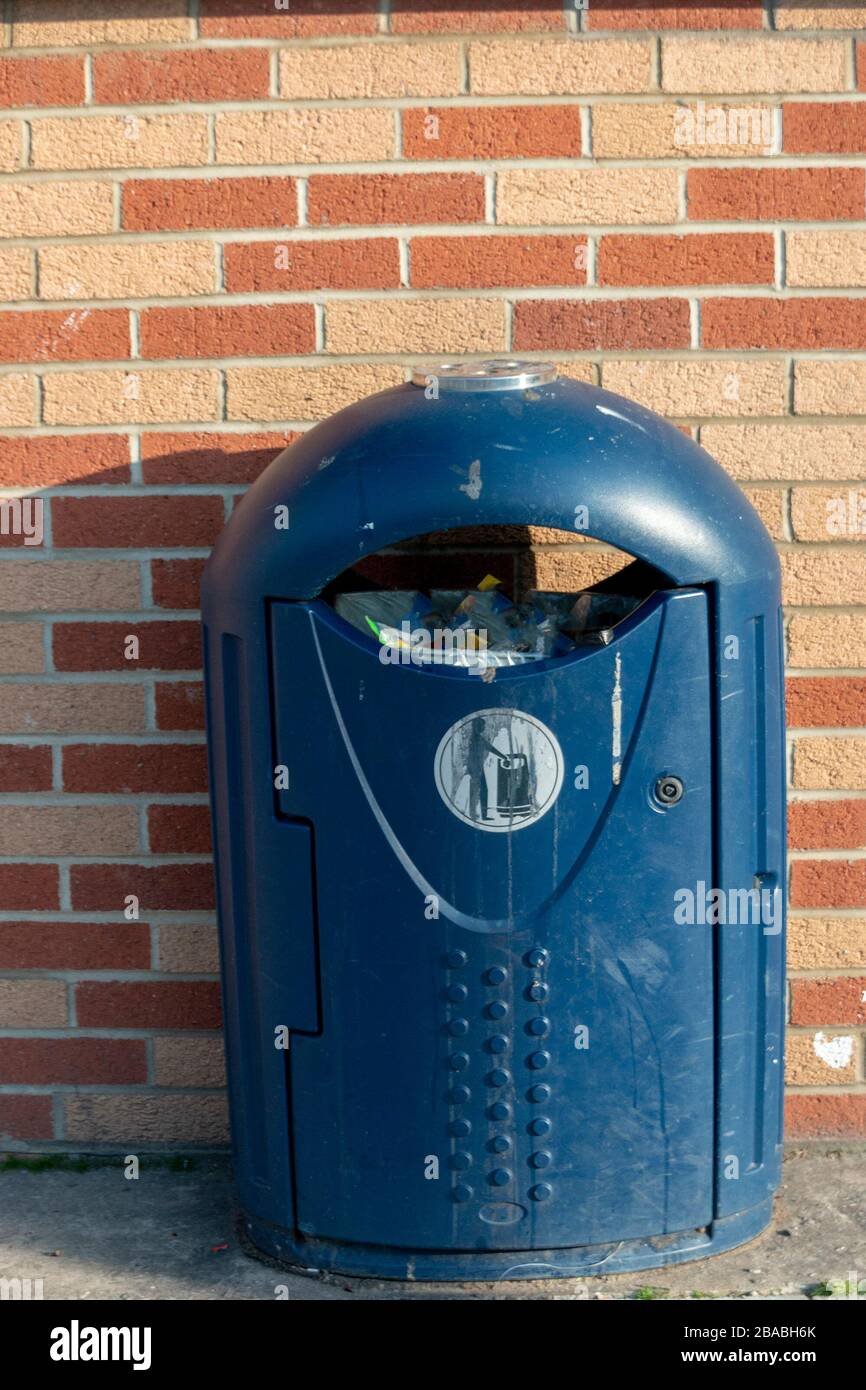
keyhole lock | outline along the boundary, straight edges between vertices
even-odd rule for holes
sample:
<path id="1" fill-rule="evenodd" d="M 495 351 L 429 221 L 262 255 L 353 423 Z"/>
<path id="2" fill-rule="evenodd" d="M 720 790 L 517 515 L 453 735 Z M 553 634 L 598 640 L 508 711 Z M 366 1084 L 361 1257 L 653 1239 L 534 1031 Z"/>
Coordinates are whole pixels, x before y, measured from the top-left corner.
<path id="1" fill-rule="evenodd" d="M 684 784 L 679 777 L 672 775 L 665 775 L 657 779 L 654 790 L 655 799 L 661 804 L 667 806 L 676 804 L 680 801 L 684 793 Z"/>

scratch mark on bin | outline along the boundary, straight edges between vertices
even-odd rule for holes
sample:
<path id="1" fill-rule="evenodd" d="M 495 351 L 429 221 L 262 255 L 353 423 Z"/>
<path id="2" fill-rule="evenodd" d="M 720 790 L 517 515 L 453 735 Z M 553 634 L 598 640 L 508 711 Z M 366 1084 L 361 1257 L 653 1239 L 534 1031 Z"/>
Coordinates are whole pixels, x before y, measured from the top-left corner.
<path id="1" fill-rule="evenodd" d="M 480 459 L 475 459 L 469 465 L 467 477 L 469 481 L 459 484 L 458 489 L 466 494 L 472 501 L 478 501 L 482 490 L 481 469 Z"/>
<path id="2" fill-rule="evenodd" d="M 617 419 L 639 430 L 644 433 L 647 433 L 646 428 L 627 416 L 611 408 L 600 405 L 596 405 L 596 410 L 600 413 Z"/>
<path id="3" fill-rule="evenodd" d="M 612 727 L 612 782 L 616 785 L 620 783 L 622 764 L 622 658 L 621 652 L 617 652 L 615 658 L 614 683 L 611 701 Z"/>

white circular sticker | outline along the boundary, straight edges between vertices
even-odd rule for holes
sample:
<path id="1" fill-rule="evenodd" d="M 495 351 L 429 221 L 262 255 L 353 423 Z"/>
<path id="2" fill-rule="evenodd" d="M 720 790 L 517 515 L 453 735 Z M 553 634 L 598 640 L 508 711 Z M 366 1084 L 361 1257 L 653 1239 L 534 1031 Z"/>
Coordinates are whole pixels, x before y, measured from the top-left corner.
<path id="1" fill-rule="evenodd" d="M 561 750 L 555 735 L 535 717 L 510 709 L 487 709 L 470 714 L 450 727 L 439 743 L 434 760 L 434 775 L 437 789 L 451 812 L 465 823 L 481 830 L 500 832 L 521 829 L 539 820 L 553 805 L 562 787 L 564 764 Z"/>

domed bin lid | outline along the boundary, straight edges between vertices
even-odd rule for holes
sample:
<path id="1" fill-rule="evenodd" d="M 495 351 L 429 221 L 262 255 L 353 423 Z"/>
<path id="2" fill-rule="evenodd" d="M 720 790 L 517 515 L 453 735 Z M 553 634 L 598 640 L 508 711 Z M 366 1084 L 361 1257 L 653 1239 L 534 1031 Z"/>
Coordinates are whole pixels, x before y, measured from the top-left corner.
<path id="1" fill-rule="evenodd" d="M 241 603 L 257 598 L 311 599 L 364 556 L 424 533 L 484 525 L 530 525 L 560 529 L 605 541 L 661 571 L 674 587 L 711 584 L 756 585 L 768 600 L 778 589 L 779 561 L 766 530 L 745 495 L 711 457 L 679 429 L 633 401 L 557 374 L 550 362 L 497 361 L 422 365 L 414 369 L 411 381 L 359 401 L 322 422 L 278 456 L 246 494 L 216 546 L 203 581 L 203 605 Z"/>

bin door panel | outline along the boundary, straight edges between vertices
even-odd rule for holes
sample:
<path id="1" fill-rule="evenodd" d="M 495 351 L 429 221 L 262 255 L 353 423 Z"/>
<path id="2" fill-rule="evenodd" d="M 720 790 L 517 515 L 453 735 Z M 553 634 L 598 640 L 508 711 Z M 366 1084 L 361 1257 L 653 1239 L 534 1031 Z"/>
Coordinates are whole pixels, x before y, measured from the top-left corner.
<path id="1" fill-rule="evenodd" d="M 292 1036 L 289 1064 L 297 1228 L 303 1235 L 400 1248 L 522 1251 L 618 1241 L 705 1226 L 712 1218 L 713 1074 L 713 948 L 700 893 L 713 882 L 707 602 L 702 590 L 659 594 L 619 629 L 612 646 L 483 681 L 473 677 L 382 665 L 375 651 L 314 604 L 272 604 L 276 760 L 288 767 L 289 788 L 278 796 L 282 815 L 307 818 L 314 828 L 322 1027 L 318 1036 Z M 664 810 L 651 792 L 663 772 L 681 777 L 686 789 L 681 802 Z"/>

